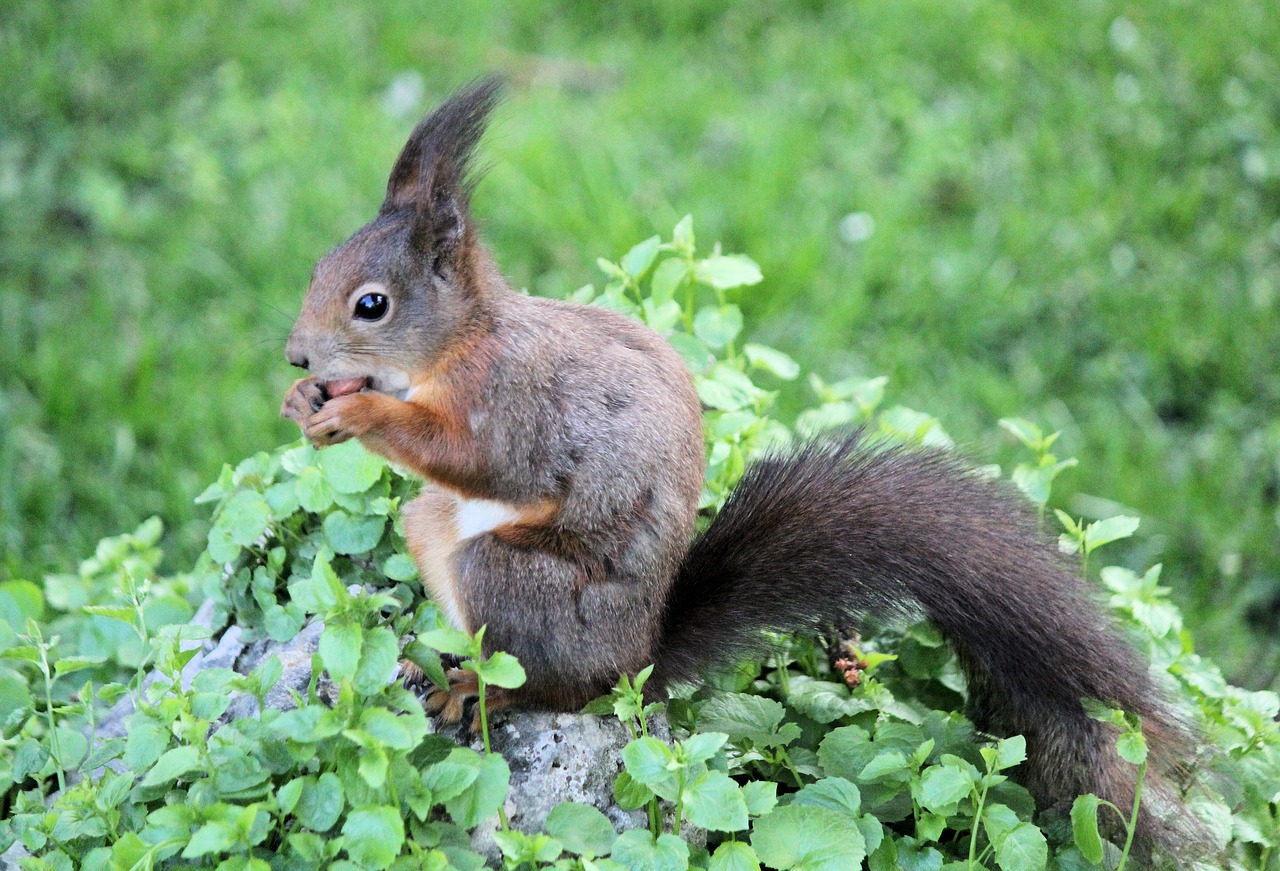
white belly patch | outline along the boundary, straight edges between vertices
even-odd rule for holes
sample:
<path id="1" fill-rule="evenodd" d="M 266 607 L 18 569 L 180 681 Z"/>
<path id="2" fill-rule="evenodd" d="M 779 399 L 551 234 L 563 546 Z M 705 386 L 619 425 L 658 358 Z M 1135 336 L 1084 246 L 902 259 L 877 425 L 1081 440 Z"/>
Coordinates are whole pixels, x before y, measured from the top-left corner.
<path id="1" fill-rule="evenodd" d="M 516 508 L 508 504 L 496 501 L 458 498 L 455 519 L 458 541 L 466 540 L 514 521 L 520 516 Z"/>

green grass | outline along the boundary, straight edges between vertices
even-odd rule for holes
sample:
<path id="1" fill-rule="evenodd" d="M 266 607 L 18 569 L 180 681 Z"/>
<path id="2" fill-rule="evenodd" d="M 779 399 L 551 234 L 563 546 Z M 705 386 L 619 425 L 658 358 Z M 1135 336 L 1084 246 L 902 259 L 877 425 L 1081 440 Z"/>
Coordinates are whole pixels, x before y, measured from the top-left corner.
<path id="1" fill-rule="evenodd" d="M 593 263 L 693 212 L 702 244 L 716 239 L 759 260 L 767 278 L 744 302 L 764 338 L 829 376 L 889 374 L 891 400 L 937 414 L 975 460 L 1009 462 L 1016 450 L 994 420 L 1017 414 L 1064 432 L 1059 450 L 1083 461 L 1058 481 L 1056 503 L 1076 514 L 1108 513 L 1115 502 L 1144 517 L 1132 564 L 1161 559 L 1203 647 L 1249 686 L 1275 682 L 1278 660 L 1280 439 L 1280 22 L 1264 2 L 866 3 L 603 3 L 382 4 L 374 11 L 246 1 L 199 13 L 160 3 L 11 4 L 0 30 L 0 389 L 0 578 L 70 569 L 98 540 L 154 513 L 166 518 L 170 560 L 179 567 L 201 549 L 208 520 L 190 499 L 228 462 L 295 435 L 275 411 L 290 377 L 281 349 L 314 260 L 374 213 L 390 163 L 413 121 L 455 85 L 491 70 L 509 74 L 514 88 L 484 148 L 493 167 L 475 202 L 501 264 L 516 285 L 555 295 L 599 278 Z M 871 216 L 871 234 L 846 242 L 841 223 L 853 212 Z"/>

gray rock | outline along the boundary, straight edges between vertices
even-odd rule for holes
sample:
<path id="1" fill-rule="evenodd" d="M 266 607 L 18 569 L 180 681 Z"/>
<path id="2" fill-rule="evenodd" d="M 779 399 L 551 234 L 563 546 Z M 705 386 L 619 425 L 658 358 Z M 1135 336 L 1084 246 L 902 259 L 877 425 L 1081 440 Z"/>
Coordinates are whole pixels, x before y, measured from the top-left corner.
<path id="1" fill-rule="evenodd" d="M 282 676 L 264 697 L 265 707 L 288 711 L 296 707 L 295 694 L 304 695 L 312 677 L 312 657 L 317 649 L 324 623 L 317 621 L 304 627 L 295 638 L 287 642 L 260 642 L 252 646 L 241 655 L 233 667 L 238 672 L 246 675 L 268 658 L 275 657 L 281 661 Z M 237 692 L 222 718 L 222 722 L 258 715 L 258 701 L 253 695 Z"/>
<path id="2" fill-rule="evenodd" d="M 613 802 L 613 785 L 623 766 L 621 751 L 631 739 L 629 731 L 618 719 L 592 715 L 509 711 L 490 726 L 491 749 L 505 757 L 511 768 L 511 788 L 504 806 L 511 828 L 528 833 L 543 832 L 548 814 L 558 805 L 566 801 L 590 805 L 603 812 L 620 832 L 649 825 L 646 810 L 625 811 Z M 496 818 L 480 825 L 473 832 L 472 849 L 492 862 L 501 862 L 501 853 L 492 835 L 499 828 Z M 650 717 L 650 734 L 659 740 L 670 741 L 670 730 L 664 717 Z M 705 833 L 684 827 L 682 834 L 691 844 L 705 843 Z M 474 750 L 483 750 L 479 738 L 472 745 Z M 668 814 L 667 827 L 674 822 Z"/>

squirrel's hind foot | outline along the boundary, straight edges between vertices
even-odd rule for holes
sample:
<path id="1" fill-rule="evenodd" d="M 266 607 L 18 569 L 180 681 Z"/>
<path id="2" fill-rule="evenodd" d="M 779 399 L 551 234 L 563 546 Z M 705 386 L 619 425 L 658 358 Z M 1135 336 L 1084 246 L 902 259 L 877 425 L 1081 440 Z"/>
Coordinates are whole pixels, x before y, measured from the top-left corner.
<path id="1" fill-rule="evenodd" d="M 469 718 L 469 733 L 474 736 L 480 733 L 482 726 L 478 701 L 479 686 L 475 673 L 458 668 L 448 668 L 446 674 L 450 688 L 442 690 L 434 686 L 418 666 L 407 660 L 402 660 L 400 667 L 400 677 L 405 686 L 421 699 L 426 714 L 437 721 L 437 726 L 454 726 Z M 513 706 L 511 694 L 499 687 L 488 687 L 486 691 L 486 710 L 489 714 Z"/>

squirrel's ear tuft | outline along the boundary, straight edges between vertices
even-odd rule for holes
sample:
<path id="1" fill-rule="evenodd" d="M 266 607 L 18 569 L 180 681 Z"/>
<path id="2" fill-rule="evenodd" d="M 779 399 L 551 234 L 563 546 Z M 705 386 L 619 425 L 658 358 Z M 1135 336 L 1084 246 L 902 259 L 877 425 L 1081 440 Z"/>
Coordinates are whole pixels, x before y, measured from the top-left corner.
<path id="1" fill-rule="evenodd" d="M 469 218 L 468 205 L 476 180 L 471 171 L 474 150 L 485 129 L 488 117 L 501 98 L 503 83 L 498 77 L 487 77 L 472 83 L 454 94 L 415 128 L 391 171 L 382 212 L 413 209 L 415 213 L 414 242 L 432 257 L 449 257 L 462 239 Z"/>

